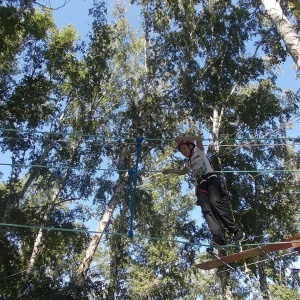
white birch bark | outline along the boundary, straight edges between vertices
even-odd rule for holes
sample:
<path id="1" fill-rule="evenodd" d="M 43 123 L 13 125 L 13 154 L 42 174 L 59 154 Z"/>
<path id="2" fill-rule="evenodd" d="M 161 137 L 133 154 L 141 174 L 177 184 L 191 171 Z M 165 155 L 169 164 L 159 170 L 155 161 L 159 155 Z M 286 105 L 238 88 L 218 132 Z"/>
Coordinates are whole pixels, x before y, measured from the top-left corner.
<path id="1" fill-rule="evenodd" d="M 219 135 L 220 130 L 221 120 L 224 112 L 224 108 L 222 107 L 220 112 L 219 114 L 219 110 L 216 108 L 215 107 L 213 111 L 212 124 L 213 122 L 211 138 L 213 139 L 212 146 L 215 152 L 218 153 L 219 153 L 220 146 L 220 142 L 219 138 L 220 134 Z"/>
<path id="2" fill-rule="evenodd" d="M 46 226 L 55 207 L 58 203 L 59 196 L 61 192 L 65 185 L 65 183 L 68 177 L 69 177 L 70 169 L 67 169 L 65 173 L 62 181 L 59 187 L 55 189 L 55 190 L 50 201 L 49 200 L 49 205 L 43 217 L 43 226 Z M 26 270 L 26 275 L 27 275 L 31 274 L 34 269 L 34 268 L 36 261 L 42 250 L 43 231 L 44 230 L 40 228 L 34 242 L 33 248 Z M 76 151 L 80 144 L 79 140 L 76 145 L 73 146 L 73 152 L 72 156 L 70 160 L 70 164 L 71 166 L 74 159 L 74 155 Z M 24 292 L 24 291 L 20 290 L 17 299 L 21 299 Z M 45 153 L 48 153 L 48 151 L 45 151 Z M 47 155 L 43 155 L 43 157 L 46 156 Z"/>
<path id="3" fill-rule="evenodd" d="M 221 121 L 224 114 L 224 107 L 223 105 L 221 109 L 219 109 L 215 107 L 213 110 L 212 122 L 213 124 L 212 129 L 212 133 L 211 133 L 213 141 L 211 145 L 212 146 L 215 153 L 219 153 L 220 147 L 220 133 Z M 223 292 L 223 299 L 229 300 L 233 300 L 232 287 L 229 280 L 230 276 L 230 272 L 224 272 L 226 273 L 221 273 L 217 276 L 220 278 L 222 290 Z"/>
<path id="4" fill-rule="evenodd" d="M 30 275 L 34 269 L 35 263 L 42 250 L 43 231 L 44 230 L 40 228 L 36 237 L 30 259 L 29 260 L 25 273 L 27 274 L 25 275 Z M 50 216 L 55 206 L 60 191 L 57 189 L 53 196 L 49 206 L 46 211 L 44 215 L 43 220 L 44 226 L 48 221 Z M 25 290 L 20 289 L 18 293 L 17 299 L 22 299 L 24 292 L 25 294 Z M 22 280 L 26 280 L 27 276 L 26 276 L 22 278 Z"/>
<path id="5" fill-rule="evenodd" d="M 289 21 L 284 14 L 282 10 L 280 5 L 280 1 L 272 0 L 260 0 L 270 18 L 273 24 L 276 26 L 278 33 L 283 41 L 287 49 L 287 51 L 291 56 L 299 70 L 300 67 L 300 38 Z"/>
<path id="6" fill-rule="evenodd" d="M 104 231 L 108 223 L 111 218 L 116 206 L 121 200 L 123 196 L 125 185 L 127 184 L 124 178 L 119 178 L 115 192 L 110 201 L 105 211 L 102 216 L 101 220 L 99 222 L 96 230 L 97 232 L 92 239 L 85 253 L 85 255 L 76 273 L 74 280 L 77 285 L 81 285 L 84 281 L 94 256 L 95 251 L 100 243 Z"/>
<path id="7" fill-rule="evenodd" d="M 32 252 L 26 271 L 27 275 L 31 273 L 34 267 L 36 260 L 42 249 L 43 229 L 40 228 L 35 240 Z M 48 208 L 44 215 L 43 219 L 43 223 L 46 225 L 52 212 L 55 206 L 56 200 L 58 196 L 59 192 L 60 191 L 55 191 L 57 192 L 53 195 L 51 203 Z"/>

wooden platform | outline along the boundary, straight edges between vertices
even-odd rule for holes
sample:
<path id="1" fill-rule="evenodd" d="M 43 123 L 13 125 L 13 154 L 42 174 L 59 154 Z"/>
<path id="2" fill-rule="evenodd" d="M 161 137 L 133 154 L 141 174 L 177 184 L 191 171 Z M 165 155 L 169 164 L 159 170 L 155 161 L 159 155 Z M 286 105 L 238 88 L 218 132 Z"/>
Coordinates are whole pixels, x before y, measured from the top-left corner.
<path id="1" fill-rule="evenodd" d="M 204 270 L 208 270 L 222 266 L 228 264 L 239 261 L 266 253 L 283 250 L 286 249 L 293 248 L 299 252 L 300 246 L 300 234 L 284 240 L 282 242 L 278 242 L 274 243 L 261 245 L 247 250 L 229 255 L 214 259 L 213 260 L 196 264 L 196 267 Z"/>

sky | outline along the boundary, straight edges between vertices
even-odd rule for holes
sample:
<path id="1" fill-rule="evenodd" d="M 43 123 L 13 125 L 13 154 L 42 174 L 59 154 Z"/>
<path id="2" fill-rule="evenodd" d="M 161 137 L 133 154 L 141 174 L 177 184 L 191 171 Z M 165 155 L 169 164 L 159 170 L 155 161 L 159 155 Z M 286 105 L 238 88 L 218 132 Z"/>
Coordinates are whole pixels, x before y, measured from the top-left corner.
<path id="1" fill-rule="evenodd" d="M 69 24 L 73 25 L 79 34 L 81 38 L 85 38 L 91 28 L 92 21 L 88 14 L 88 10 L 93 6 L 93 0 L 65 0 L 68 1 L 62 8 L 61 6 L 64 0 L 51 0 L 52 8 L 58 8 L 52 12 L 55 18 L 56 24 L 59 28 L 61 28 Z M 294 90 L 300 87 L 300 78 L 296 80 L 296 72 L 293 68 L 293 59 L 289 56 L 285 64 L 281 66 L 282 68 L 281 73 L 277 81 L 279 86 L 283 89 L 289 89 Z M 138 26 L 138 18 L 137 11 L 133 5 L 130 5 L 128 14 L 130 23 L 134 26 Z M 108 16 L 109 18 L 111 16 L 113 3 L 116 1 L 111 0 L 107 0 Z M 128 0 L 125 2 L 129 2 Z"/>

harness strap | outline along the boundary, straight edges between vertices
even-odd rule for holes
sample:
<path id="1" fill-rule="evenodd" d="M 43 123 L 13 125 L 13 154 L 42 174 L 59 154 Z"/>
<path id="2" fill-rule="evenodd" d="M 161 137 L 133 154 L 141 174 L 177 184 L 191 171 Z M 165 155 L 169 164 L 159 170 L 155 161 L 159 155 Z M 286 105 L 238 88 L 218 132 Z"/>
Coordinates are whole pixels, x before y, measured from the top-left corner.
<path id="1" fill-rule="evenodd" d="M 217 177 L 217 175 L 216 174 L 212 174 L 208 176 L 207 179 L 209 179 L 213 177 Z M 207 175 L 208 175 L 208 174 L 207 173 Z"/>
<path id="2" fill-rule="evenodd" d="M 200 189 L 199 187 L 198 191 L 204 193 L 208 194 L 208 191 L 203 189 Z"/>
<path id="3" fill-rule="evenodd" d="M 228 196 L 229 195 L 227 186 L 225 177 L 223 173 L 222 165 L 222 161 L 220 155 L 217 156 L 217 157 L 221 172 L 222 175 L 224 179 L 224 181 L 225 192 Z M 236 221 L 235 218 L 233 211 L 233 209 L 231 201 L 228 201 L 229 203 L 232 216 L 233 220 Z"/>

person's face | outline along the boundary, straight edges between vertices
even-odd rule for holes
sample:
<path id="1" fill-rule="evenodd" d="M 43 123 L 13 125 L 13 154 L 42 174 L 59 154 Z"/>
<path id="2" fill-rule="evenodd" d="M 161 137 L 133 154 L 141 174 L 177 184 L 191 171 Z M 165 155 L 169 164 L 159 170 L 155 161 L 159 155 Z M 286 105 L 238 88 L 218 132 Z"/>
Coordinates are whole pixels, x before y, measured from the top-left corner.
<path id="1" fill-rule="evenodd" d="M 179 149 L 182 154 L 187 158 L 189 157 L 191 153 L 191 148 L 190 150 L 189 145 L 185 144 L 184 144 L 180 146 L 180 149 Z"/>

